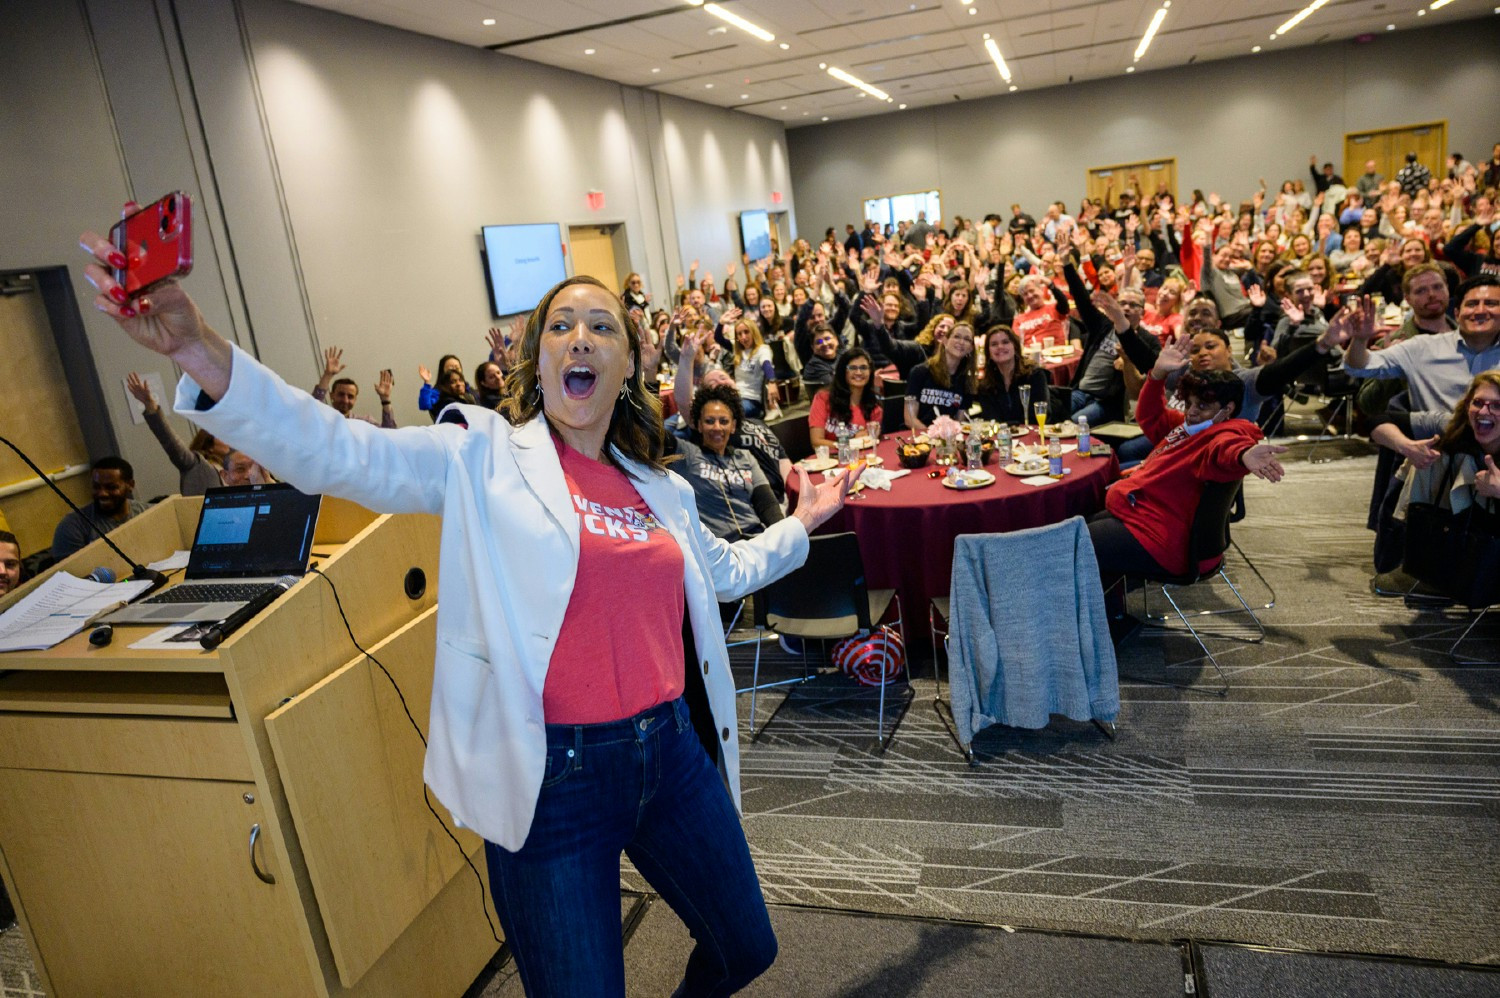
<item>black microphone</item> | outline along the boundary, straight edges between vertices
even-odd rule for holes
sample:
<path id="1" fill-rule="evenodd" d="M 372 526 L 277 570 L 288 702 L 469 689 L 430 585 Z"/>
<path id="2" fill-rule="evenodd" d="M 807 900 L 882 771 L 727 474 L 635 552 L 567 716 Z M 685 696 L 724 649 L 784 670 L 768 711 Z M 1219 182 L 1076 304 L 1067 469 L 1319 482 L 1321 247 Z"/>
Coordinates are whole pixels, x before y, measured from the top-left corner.
<path id="1" fill-rule="evenodd" d="M 166 575 L 158 571 L 147 568 L 130 557 L 104 533 L 100 532 L 99 537 L 132 568 L 131 580 L 150 580 L 153 584 L 146 592 L 153 592 L 166 584 L 168 580 Z M 0 436 L 0 441 L 16 453 L 31 470 L 72 510 L 88 521 L 82 510 L 58 487 L 51 477 L 44 472 L 17 446 L 7 438 Z M 98 569 L 89 577 L 99 581 L 113 581 L 112 572 L 110 578 L 96 577 L 100 571 L 108 571 L 108 569 Z"/>
<path id="2" fill-rule="evenodd" d="M 272 585 L 222 621 L 210 626 L 200 638 L 199 643 L 206 650 L 214 650 L 226 638 L 268 606 L 297 582 L 300 577 L 285 575 L 278 578 Z"/>

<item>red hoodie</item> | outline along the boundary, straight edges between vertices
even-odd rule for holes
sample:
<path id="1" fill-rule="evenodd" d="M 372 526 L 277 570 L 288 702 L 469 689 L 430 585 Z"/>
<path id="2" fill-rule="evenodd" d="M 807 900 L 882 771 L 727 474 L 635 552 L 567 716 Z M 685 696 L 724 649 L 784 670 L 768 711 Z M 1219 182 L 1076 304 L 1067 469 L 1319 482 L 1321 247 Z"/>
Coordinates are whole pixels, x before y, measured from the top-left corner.
<path id="1" fill-rule="evenodd" d="M 1236 418 L 1217 423 L 1189 437 L 1183 429 L 1184 413 L 1166 407 L 1164 381 L 1148 377 L 1140 392 L 1136 413 L 1139 426 L 1157 446 L 1133 474 L 1110 487 L 1106 494 L 1106 509 L 1123 523 L 1161 566 L 1174 574 L 1187 574 L 1190 531 L 1205 481 L 1226 482 L 1241 480 L 1248 472 L 1240 461 L 1242 454 L 1264 437 L 1258 427 L 1248 420 Z M 1199 572 L 1210 570 L 1219 559 L 1209 559 L 1198 566 Z"/>

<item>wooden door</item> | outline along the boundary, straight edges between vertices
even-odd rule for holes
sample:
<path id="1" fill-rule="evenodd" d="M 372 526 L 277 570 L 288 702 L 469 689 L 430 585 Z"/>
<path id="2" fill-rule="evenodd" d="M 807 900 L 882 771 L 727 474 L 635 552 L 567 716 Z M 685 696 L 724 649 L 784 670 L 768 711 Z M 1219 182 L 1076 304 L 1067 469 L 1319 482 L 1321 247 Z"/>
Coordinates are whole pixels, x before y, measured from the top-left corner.
<path id="1" fill-rule="evenodd" d="M 1163 190 L 1172 194 L 1174 199 L 1178 199 L 1175 157 L 1168 157 L 1154 160 L 1090 168 L 1086 177 L 1086 195 L 1090 198 L 1105 199 L 1107 193 L 1117 202 L 1120 193 L 1133 186 L 1137 186 L 1144 197 L 1150 198 Z M 1077 205 L 1068 205 L 1070 214 Z"/>
<path id="2" fill-rule="evenodd" d="M 587 275 L 595 277 L 617 294 L 622 291 L 614 247 L 613 227 L 597 225 L 569 226 L 569 239 L 574 275 Z"/>
<path id="3" fill-rule="evenodd" d="M 1372 160 L 1376 163 L 1376 171 L 1390 181 L 1396 174 L 1405 164 L 1405 157 L 1408 152 L 1416 152 L 1419 162 L 1428 167 L 1435 177 L 1444 177 L 1447 171 L 1446 160 L 1447 155 L 1446 120 L 1421 124 L 1346 134 L 1342 175 L 1351 187 L 1364 172 L 1365 162 Z"/>
<path id="4" fill-rule="evenodd" d="M 252 869 L 249 844 L 253 824 L 273 834 L 259 802 L 246 803 L 244 795 L 255 791 L 252 783 L 13 769 L 0 771 L 0 798 L 11 803 L 0 811 L 0 841 L 39 957 L 56 998 L 202 996 L 316 995 L 308 952 L 298 933 L 292 907 L 298 898 L 289 873 L 277 868 L 270 842 L 260 841 L 255 852 L 261 869 L 277 879 L 275 886 L 262 881 Z"/>
<path id="5" fill-rule="evenodd" d="M 18 279 L 13 282 L 19 293 L 0 295 L 0 335 L 8 377 L 6 408 L 13 418 L 7 420 L 5 434 L 49 474 L 71 467 L 88 466 L 89 458 L 41 294 L 30 280 Z M 24 556 L 51 545 L 53 528 L 66 510 L 52 492 L 38 482 L 35 475 L 10 449 L 0 447 L 0 487 L 34 481 L 36 485 L 0 499 L 0 511 L 20 541 Z M 86 472 L 59 481 L 64 491 L 80 505 L 91 501 L 90 477 Z M 21 418 L 24 413 L 36 418 Z"/>

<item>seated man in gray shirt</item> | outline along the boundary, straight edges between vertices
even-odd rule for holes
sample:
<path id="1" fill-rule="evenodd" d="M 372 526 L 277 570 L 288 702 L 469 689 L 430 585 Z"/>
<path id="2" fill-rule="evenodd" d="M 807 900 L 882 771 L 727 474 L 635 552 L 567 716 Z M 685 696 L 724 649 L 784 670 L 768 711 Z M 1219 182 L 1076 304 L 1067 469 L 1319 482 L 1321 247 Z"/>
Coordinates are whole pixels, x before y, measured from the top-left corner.
<path id="1" fill-rule="evenodd" d="M 1354 377 L 1406 378 L 1411 411 L 1406 426 L 1387 422 L 1372 432 L 1372 439 L 1423 467 L 1437 459 L 1436 439 L 1476 374 L 1500 367 L 1500 276 L 1482 273 L 1466 280 L 1460 287 L 1457 331 L 1415 336 L 1374 352 L 1367 347 L 1376 334 L 1374 308 L 1366 301 L 1353 299 L 1335 320 L 1348 326 L 1350 341 L 1344 360 L 1345 370 Z"/>
<path id="2" fill-rule="evenodd" d="M 91 467 L 93 502 L 78 512 L 69 512 L 55 528 L 51 551 L 54 561 L 60 561 L 146 509 L 146 504 L 132 498 L 135 486 L 132 466 L 121 457 L 107 456 L 94 462 Z"/>

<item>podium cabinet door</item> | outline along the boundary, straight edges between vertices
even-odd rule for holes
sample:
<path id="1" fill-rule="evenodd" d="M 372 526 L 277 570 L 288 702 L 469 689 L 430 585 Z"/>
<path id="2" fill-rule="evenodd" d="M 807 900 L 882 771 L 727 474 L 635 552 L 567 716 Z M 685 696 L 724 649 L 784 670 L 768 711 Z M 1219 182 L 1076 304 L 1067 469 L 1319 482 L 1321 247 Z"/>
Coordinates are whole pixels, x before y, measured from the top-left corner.
<path id="1" fill-rule="evenodd" d="M 310 995 L 319 992 L 293 913 L 297 890 L 289 874 L 278 868 L 268 837 L 272 833 L 249 783 L 32 770 L 0 769 L 0 842 L 38 954 L 57 998 L 91 998 L 95 996 L 223 996 Z M 277 883 L 267 884 L 252 865 L 249 839 L 257 822 L 263 831 L 255 850 L 255 863 Z"/>

